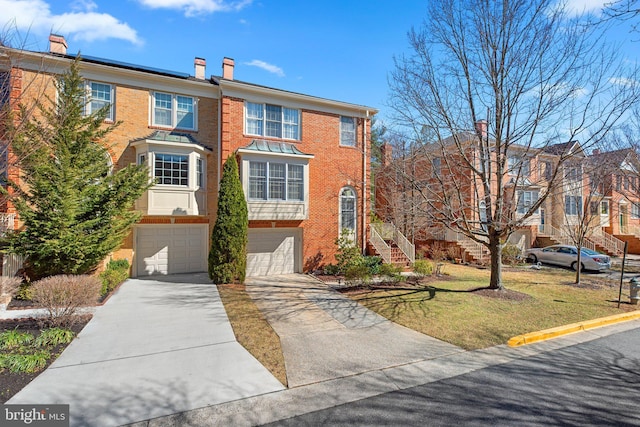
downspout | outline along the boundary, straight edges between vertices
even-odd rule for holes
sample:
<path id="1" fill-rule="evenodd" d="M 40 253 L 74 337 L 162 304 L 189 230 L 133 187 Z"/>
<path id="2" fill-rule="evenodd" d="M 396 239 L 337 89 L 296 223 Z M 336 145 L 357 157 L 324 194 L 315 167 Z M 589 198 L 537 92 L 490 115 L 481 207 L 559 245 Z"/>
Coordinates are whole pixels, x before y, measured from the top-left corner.
<path id="1" fill-rule="evenodd" d="M 219 190 L 219 185 L 221 180 L 221 176 L 222 158 L 221 160 L 222 150 L 221 132 L 222 124 L 222 103 L 223 93 L 222 88 L 219 84 L 218 115 L 218 122 L 217 131 L 218 135 L 217 160 L 218 165 L 217 166 L 217 180 L 218 192 Z"/>
<path id="2" fill-rule="evenodd" d="M 369 191 L 367 185 L 367 121 L 369 117 L 369 112 L 367 109 L 366 113 L 366 117 L 363 121 L 363 180 L 362 203 L 362 253 L 365 254 L 366 252 L 366 235 L 367 231 L 366 226 L 367 222 L 366 207 L 366 202 L 368 195 Z"/>

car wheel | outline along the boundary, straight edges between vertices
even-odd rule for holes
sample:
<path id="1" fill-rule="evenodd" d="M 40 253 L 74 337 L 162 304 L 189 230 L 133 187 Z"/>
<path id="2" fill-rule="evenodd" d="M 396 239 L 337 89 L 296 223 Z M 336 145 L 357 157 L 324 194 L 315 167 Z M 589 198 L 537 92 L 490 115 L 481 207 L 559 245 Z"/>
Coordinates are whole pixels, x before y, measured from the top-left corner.
<path id="1" fill-rule="evenodd" d="M 577 262 L 573 262 L 571 265 L 571 268 L 575 271 L 577 271 Z M 581 262 L 581 271 L 585 271 L 584 263 L 583 265 Z"/>
<path id="2" fill-rule="evenodd" d="M 527 261 L 533 264 L 537 263 L 537 257 L 533 254 L 529 254 L 527 257 Z"/>

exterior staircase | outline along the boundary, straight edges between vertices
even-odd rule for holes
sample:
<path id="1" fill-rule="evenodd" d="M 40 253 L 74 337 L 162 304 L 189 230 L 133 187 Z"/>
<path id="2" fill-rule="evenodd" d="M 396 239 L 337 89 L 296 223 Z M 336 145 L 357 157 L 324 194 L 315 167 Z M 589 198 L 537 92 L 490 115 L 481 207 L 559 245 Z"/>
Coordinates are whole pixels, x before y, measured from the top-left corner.
<path id="1" fill-rule="evenodd" d="M 468 237 L 462 233 L 447 229 L 431 229 L 427 232 L 431 240 L 447 242 L 456 246 L 462 251 L 462 261 L 469 262 L 480 264 L 486 264 L 490 262 L 490 253 L 486 246 Z"/>
<path id="2" fill-rule="evenodd" d="M 408 267 L 415 261 L 415 246 L 409 242 L 407 238 L 391 223 L 377 223 L 369 225 L 369 240 L 368 244 L 369 252 L 381 257 L 385 263 Z"/>
<path id="3" fill-rule="evenodd" d="M 624 251 L 624 241 L 612 235 L 607 233 L 600 228 L 596 228 L 583 242 L 583 247 L 593 250 L 603 252 L 611 256 L 622 256 Z M 536 242 L 538 247 L 544 247 L 555 244 L 559 244 L 574 245 L 573 240 L 565 233 L 559 229 L 548 224 L 540 227 Z"/>

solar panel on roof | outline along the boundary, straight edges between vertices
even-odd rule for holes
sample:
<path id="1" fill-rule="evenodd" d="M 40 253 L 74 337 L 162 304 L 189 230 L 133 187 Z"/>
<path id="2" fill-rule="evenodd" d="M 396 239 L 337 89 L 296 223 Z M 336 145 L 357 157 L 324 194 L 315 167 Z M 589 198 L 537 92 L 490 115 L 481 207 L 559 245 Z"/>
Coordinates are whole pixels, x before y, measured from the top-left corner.
<path id="1" fill-rule="evenodd" d="M 81 55 L 81 58 L 86 61 L 95 62 L 127 68 L 137 70 L 150 72 L 158 74 L 183 78 L 186 78 L 190 77 L 190 74 L 182 72 L 173 71 L 164 69 L 134 64 L 113 60 L 85 55 Z M 75 54 L 70 56 L 75 57 Z"/>

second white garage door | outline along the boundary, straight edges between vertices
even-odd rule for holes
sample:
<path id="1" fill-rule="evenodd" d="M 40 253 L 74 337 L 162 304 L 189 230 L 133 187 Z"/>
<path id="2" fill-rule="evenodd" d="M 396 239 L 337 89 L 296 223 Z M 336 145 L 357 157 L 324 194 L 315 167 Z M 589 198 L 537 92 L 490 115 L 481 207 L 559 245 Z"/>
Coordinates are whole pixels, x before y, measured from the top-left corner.
<path id="1" fill-rule="evenodd" d="M 137 276 L 144 276 L 156 274 L 169 274 L 199 272 L 207 272 L 208 238 L 208 228 L 207 224 L 181 225 L 168 225 L 144 225 L 136 227 L 136 243 L 135 247 L 136 255 Z"/>
<path id="2" fill-rule="evenodd" d="M 247 277 L 269 275 L 289 274 L 301 271 L 300 267 L 301 229 L 249 229 L 248 234 L 247 261 Z"/>

